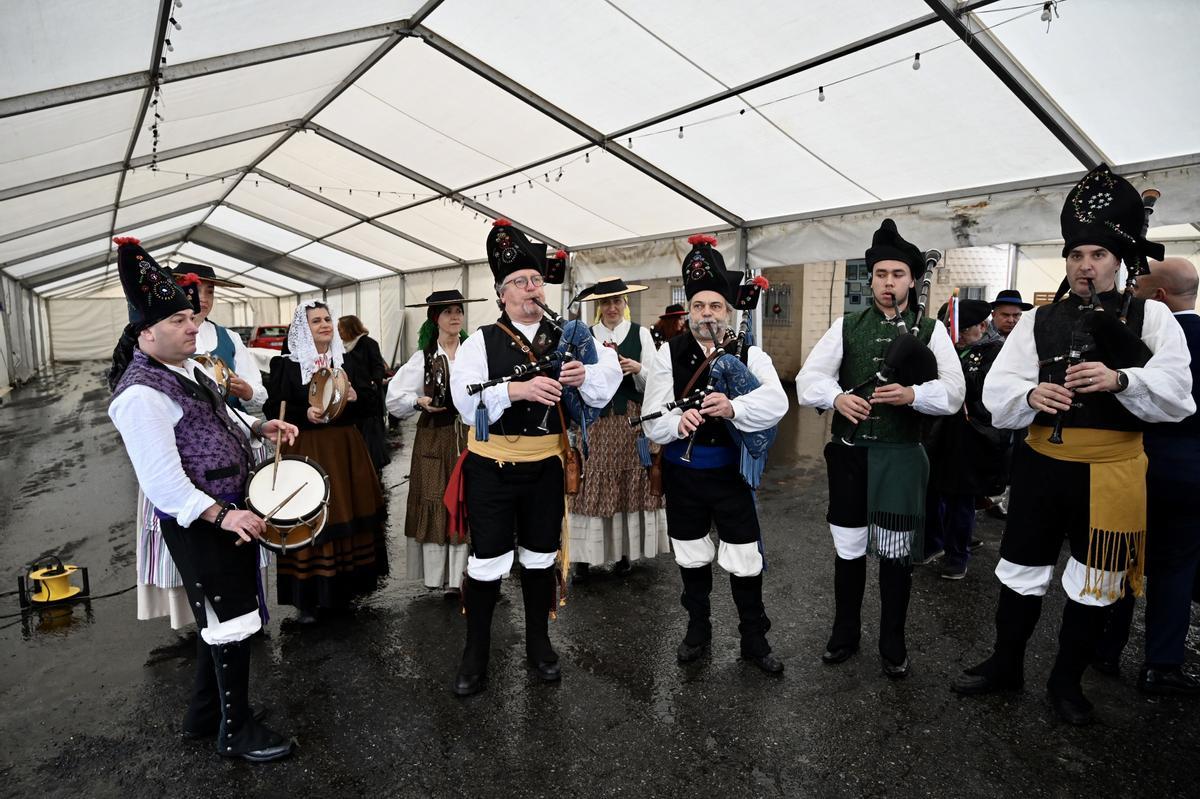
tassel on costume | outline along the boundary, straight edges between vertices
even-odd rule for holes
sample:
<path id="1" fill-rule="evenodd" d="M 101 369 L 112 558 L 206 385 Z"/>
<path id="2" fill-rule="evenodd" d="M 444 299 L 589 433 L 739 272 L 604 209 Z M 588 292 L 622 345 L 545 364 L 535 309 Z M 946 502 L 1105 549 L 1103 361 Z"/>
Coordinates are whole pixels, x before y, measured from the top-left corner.
<path id="1" fill-rule="evenodd" d="M 743 444 L 740 448 L 740 474 L 752 490 L 756 490 L 761 483 L 761 479 L 765 469 L 765 457 L 757 459 L 750 455 L 747 447 Z"/>
<path id="2" fill-rule="evenodd" d="M 643 433 L 639 432 L 636 441 L 637 450 L 640 464 L 643 468 L 649 468 L 652 464 L 651 455 L 648 438 Z"/>
<path id="3" fill-rule="evenodd" d="M 476 408 L 474 421 L 475 437 L 477 441 L 489 441 L 489 417 L 487 409 L 481 400 Z"/>
<path id="4" fill-rule="evenodd" d="M 1128 580 L 1128 586 L 1136 597 L 1144 596 L 1144 580 L 1146 531 L 1122 532 L 1093 529 L 1089 531 L 1088 551 L 1085 564 L 1085 578 L 1081 595 L 1089 595 L 1096 598 L 1106 597 L 1111 600 L 1117 600 L 1124 592 L 1124 583 Z M 1106 590 L 1104 574 L 1120 572 L 1118 565 L 1125 563 L 1124 579 L 1109 582 Z"/>

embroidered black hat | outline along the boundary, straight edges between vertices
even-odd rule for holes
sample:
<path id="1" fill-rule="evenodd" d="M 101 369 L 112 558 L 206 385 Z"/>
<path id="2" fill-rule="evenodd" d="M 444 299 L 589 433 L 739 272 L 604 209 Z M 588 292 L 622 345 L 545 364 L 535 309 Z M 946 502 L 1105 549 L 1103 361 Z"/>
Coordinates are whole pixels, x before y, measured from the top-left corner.
<path id="1" fill-rule="evenodd" d="M 117 237 L 112 240 L 118 245 L 117 258 L 119 275 L 124 293 L 127 300 L 130 324 L 145 328 L 184 310 L 199 311 L 198 281 L 185 287 L 177 285 L 174 275 L 156 263 L 141 246 L 139 239 L 132 237 Z M 191 290 L 190 298 L 186 288 Z"/>
<path id="2" fill-rule="evenodd" d="M 726 269 L 723 257 L 715 247 L 717 240 L 715 236 L 704 234 L 690 236 L 687 242 L 693 246 L 685 256 L 682 263 L 682 273 L 686 298 L 690 299 L 700 291 L 716 291 L 732 304 L 737 296 L 737 288 L 741 282 L 743 275 L 740 271 L 732 272 Z"/>
<path id="3" fill-rule="evenodd" d="M 900 235 L 894 221 L 888 218 L 883 220 L 880 227 L 873 235 L 871 247 L 866 250 L 865 257 L 869 269 L 873 269 L 874 265 L 880 261 L 891 260 L 903 262 L 909 266 L 914 281 L 920 281 L 925 271 L 926 264 L 925 257 L 921 250 Z"/>
<path id="4" fill-rule="evenodd" d="M 1102 163 L 1093 169 L 1069 192 L 1060 216 L 1061 229 L 1064 240 L 1063 258 L 1080 245 L 1103 246 L 1132 268 L 1145 265 L 1146 256 L 1159 260 L 1164 256 L 1164 246 L 1147 240 L 1141 232 L 1145 222 L 1145 213 L 1141 195 L 1131 183 L 1112 172 L 1106 164 Z"/>
<path id="5" fill-rule="evenodd" d="M 526 269 L 535 269 L 541 273 L 548 284 L 561 284 L 564 278 L 567 252 L 558 250 L 553 258 L 547 258 L 545 245 L 533 243 L 506 218 L 497 218 L 489 231 L 486 242 L 488 261 L 496 283 L 501 283 L 512 273 Z"/>

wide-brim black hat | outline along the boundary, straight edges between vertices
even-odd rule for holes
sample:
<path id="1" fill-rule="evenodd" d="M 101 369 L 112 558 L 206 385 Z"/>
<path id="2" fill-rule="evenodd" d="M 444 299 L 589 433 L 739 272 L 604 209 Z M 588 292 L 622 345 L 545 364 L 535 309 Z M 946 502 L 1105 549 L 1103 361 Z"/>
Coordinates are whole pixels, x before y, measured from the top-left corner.
<path id="1" fill-rule="evenodd" d="M 688 311 L 680 304 L 672 304 L 667 306 L 664 313 L 659 316 L 660 319 L 674 318 L 688 315 Z"/>
<path id="2" fill-rule="evenodd" d="M 1033 308 L 1032 304 L 1024 302 L 1020 292 L 1014 289 L 1000 291 L 994 301 L 989 305 L 994 309 L 997 305 L 1008 304 L 1015 305 L 1023 311 L 1027 311 Z"/>
<path id="3" fill-rule="evenodd" d="M 571 302 L 596 301 L 638 292 L 648 290 L 648 286 L 637 284 L 626 284 L 620 277 L 604 277 L 593 285 L 582 290 Z"/>
<path id="4" fill-rule="evenodd" d="M 241 283 L 217 277 L 213 268 L 206 265 L 182 262 L 171 270 L 172 274 L 178 276 L 193 274 L 202 281 L 218 286 L 231 287 L 245 287 Z"/>
<path id="5" fill-rule="evenodd" d="M 872 269 L 877 262 L 888 260 L 901 261 L 910 267 L 914 281 L 919 281 L 924 274 L 926 266 L 925 254 L 917 247 L 903 238 L 899 233 L 895 222 L 888 218 L 883 220 L 879 229 L 874 233 L 871 246 L 866 250 L 865 257 L 868 269 Z"/>
<path id="6" fill-rule="evenodd" d="M 459 305 L 471 302 L 479 302 L 485 300 L 482 298 L 467 299 L 456 289 L 435 291 L 427 296 L 426 301 L 422 303 L 409 304 L 404 307 L 408 308 Z"/>
<path id="7" fill-rule="evenodd" d="M 1163 245 L 1148 241 L 1142 233 L 1145 222 L 1145 212 L 1141 194 L 1128 181 L 1112 172 L 1106 164 L 1102 163 L 1093 169 L 1069 192 L 1060 215 L 1060 223 L 1064 244 L 1062 255 L 1067 257 L 1073 248 L 1083 245 L 1102 246 L 1132 267 L 1144 267 L 1146 256 L 1160 261 L 1165 254 Z"/>
<path id="8" fill-rule="evenodd" d="M 726 269 L 723 257 L 715 247 L 717 240 L 715 236 L 704 234 L 690 236 L 687 242 L 693 246 L 682 260 L 682 272 L 685 294 L 689 300 L 700 291 L 714 291 L 722 295 L 729 303 L 733 303 L 737 294 L 737 286 L 741 283 L 744 273 L 740 271 L 733 272 Z"/>
<path id="9" fill-rule="evenodd" d="M 177 283 L 173 274 L 157 264 L 141 246 L 139 239 L 132 237 L 117 237 L 112 240 L 118 245 L 117 255 L 118 271 L 124 293 L 128 304 L 129 322 L 138 327 L 145 328 L 182 311 L 189 310 L 197 313 L 199 306 L 199 297 L 196 284 L 191 285 L 191 294 Z"/>

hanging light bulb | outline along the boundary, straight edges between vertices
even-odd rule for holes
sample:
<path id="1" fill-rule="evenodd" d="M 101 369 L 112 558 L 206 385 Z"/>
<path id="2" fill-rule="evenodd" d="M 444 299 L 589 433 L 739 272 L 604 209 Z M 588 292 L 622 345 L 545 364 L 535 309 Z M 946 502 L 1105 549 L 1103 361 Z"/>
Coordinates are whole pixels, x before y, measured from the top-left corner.
<path id="1" fill-rule="evenodd" d="M 560 180 L 562 179 L 563 173 L 561 166 L 560 168 L 557 174 L 556 173 L 555 182 L 561 181 Z"/>
<path id="2" fill-rule="evenodd" d="M 590 153 L 586 152 L 585 153 L 585 163 L 590 163 Z"/>
<path id="3" fill-rule="evenodd" d="M 1050 22 L 1052 18 L 1051 9 L 1051 2 L 1045 2 L 1043 6 L 1042 12 L 1040 16 L 1040 20 L 1044 22 Z"/>
<path id="4" fill-rule="evenodd" d="M 627 138 L 627 143 L 628 149 L 632 150 L 633 148 L 633 142 L 632 137 Z"/>
<path id="5" fill-rule="evenodd" d="M 173 25 L 176 30 L 181 30 L 182 28 L 181 24 L 172 16 L 169 19 L 170 24 Z"/>
<path id="6" fill-rule="evenodd" d="M 174 0 L 174 6 L 177 8 L 182 8 L 183 6 L 183 0 Z"/>
<path id="7" fill-rule="evenodd" d="M 680 126 L 678 132 L 678 136 L 679 140 L 684 138 L 684 130 L 683 126 Z"/>
<path id="8" fill-rule="evenodd" d="M 825 102 L 825 95 L 824 91 L 823 86 L 819 86 L 818 93 L 818 102 Z"/>
<path id="9" fill-rule="evenodd" d="M 914 59 L 912 64 L 912 68 L 914 71 L 919 70 L 921 66 L 920 61 L 920 53 L 918 52 L 914 54 Z"/>
<path id="10" fill-rule="evenodd" d="M 170 39 L 166 37 L 165 41 L 166 49 L 170 52 L 174 52 L 174 48 L 172 43 Z"/>

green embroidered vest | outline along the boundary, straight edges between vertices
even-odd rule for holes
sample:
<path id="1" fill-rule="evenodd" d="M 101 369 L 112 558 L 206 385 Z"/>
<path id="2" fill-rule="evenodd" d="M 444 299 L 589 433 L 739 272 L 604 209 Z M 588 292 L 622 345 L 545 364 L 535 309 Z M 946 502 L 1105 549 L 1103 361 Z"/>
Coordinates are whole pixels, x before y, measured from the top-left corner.
<path id="1" fill-rule="evenodd" d="M 622 380 L 612 400 L 602 413 L 603 417 L 613 413 L 620 415 L 627 415 L 629 401 L 642 404 L 644 397 L 643 393 L 636 390 L 636 386 L 633 375 L 624 375 Z M 631 322 L 627 335 L 617 348 L 617 352 L 620 356 L 641 362 L 642 358 L 640 334 L 640 329 L 637 324 Z"/>
<path id="2" fill-rule="evenodd" d="M 844 390 L 857 386 L 877 372 L 882 364 L 884 354 L 893 338 L 899 334 L 897 327 L 889 321 L 875 305 L 843 318 L 843 348 L 839 379 L 839 383 Z M 917 443 L 921 438 L 921 415 L 908 406 L 879 405 L 873 406 L 871 417 L 859 424 L 860 429 L 853 439 L 856 444 L 869 444 L 877 442 L 900 443 Z M 835 411 L 832 427 L 832 436 L 849 441 L 854 433 L 854 425 Z M 928 345 L 938 321 L 922 317 L 918 330 L 918 339 Z M 916 312 L 910 309 L 903 312 L 903 318 L 910 331 L 916 322 Z"/>

